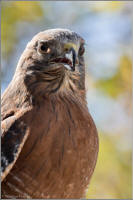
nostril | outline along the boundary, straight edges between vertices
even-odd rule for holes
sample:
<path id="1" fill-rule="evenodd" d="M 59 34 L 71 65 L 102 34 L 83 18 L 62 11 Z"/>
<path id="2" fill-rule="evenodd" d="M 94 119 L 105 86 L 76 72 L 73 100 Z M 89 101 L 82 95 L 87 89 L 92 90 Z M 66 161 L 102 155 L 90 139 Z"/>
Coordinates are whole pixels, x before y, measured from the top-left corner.
<path id="1" fill-rule="evenodd" d="M 67 48 L 65 48 L 65 52 L 68 53 L 70 50 Z"/>

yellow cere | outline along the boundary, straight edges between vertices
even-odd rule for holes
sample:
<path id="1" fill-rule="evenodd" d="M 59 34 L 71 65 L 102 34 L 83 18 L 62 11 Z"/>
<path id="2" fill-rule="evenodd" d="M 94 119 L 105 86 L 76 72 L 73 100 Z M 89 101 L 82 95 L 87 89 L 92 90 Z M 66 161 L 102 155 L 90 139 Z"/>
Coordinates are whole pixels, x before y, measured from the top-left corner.
<path id="1" fill-rule="evenodd" d="M 65 49 L 69 49 L 73 47 L 77 53 L 78 49 L 78 45 L 77 45 L 73 43 L 66 43 L 64 46 Z"/>

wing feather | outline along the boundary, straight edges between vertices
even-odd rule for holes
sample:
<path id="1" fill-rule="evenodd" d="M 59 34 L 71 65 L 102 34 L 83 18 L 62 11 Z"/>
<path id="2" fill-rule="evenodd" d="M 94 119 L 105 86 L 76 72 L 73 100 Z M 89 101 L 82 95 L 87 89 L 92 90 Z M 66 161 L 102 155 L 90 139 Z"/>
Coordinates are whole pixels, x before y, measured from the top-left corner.
<path id="1" fill-rule="evenodd" d="M 28 136 L 29 130 L 28 132 L 28 127 L 22 118 L 22 115 L 21 117 L 16 119 L 15 115 L 6 119 L 2 122 L 2 131 L 3 133 L 1 139 L 1 177 L 3 181 L 4 179 L 10 171 L 14 165 L 21 151 L 26 140 Z"/>

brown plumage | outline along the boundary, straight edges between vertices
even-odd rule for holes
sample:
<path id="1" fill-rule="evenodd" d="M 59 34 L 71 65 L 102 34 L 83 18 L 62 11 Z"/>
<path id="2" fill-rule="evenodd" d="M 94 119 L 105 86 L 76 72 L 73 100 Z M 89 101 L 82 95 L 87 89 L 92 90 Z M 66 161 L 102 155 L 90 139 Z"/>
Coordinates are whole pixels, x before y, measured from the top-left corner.
<path id="1" fill-rule="evenodd" d="M 2 97 L 2 139 L 1 143 L 2 155 L 2 159 L 1 163 L 2 167 L 2 198 L 57 198 L 80 198 L 85 197 L 85 191 L 95 168 L 98 151 L 98 139 L 96 127 L 88 111 L 87 107 L 85 89 L 85 71 L 83 54 L 84 52 L 84 41 L 77 33 L 64 29 L 54 29 L 42 32 L 36 35 L 27 46 L 19 61 L 14 77 Z"/>

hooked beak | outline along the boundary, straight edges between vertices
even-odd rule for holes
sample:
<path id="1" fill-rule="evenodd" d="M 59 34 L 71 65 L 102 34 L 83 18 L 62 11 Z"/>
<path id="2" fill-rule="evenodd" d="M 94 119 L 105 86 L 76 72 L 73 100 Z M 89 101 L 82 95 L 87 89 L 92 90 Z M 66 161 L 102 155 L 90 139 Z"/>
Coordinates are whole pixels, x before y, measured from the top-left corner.
<path id="1" fill-rule="evenodd" d="M 68 69 L 68 70 L 75 71 L 75 65 L 78 64 L 78 61 L 75 49 L 72 47 L 71 47 L 67 53 L 65 53 L 64 57 L 60 57 L 56 58 L 53 60 L 51 61 L 55 63 L 60 63 L 64 65 L 64 67 Z"/>
<path id="2" fill-rule="evenodd" d="M 67 59 L 69 59 L 71 61 L 71 65 L 70 66 L 72 71 L 75 71 L 75 66 L 77 63 L 76 53 L 73 47 L 71 47 L 70 51 L 68 51 L 70 52 L 65 55 Z"/>

